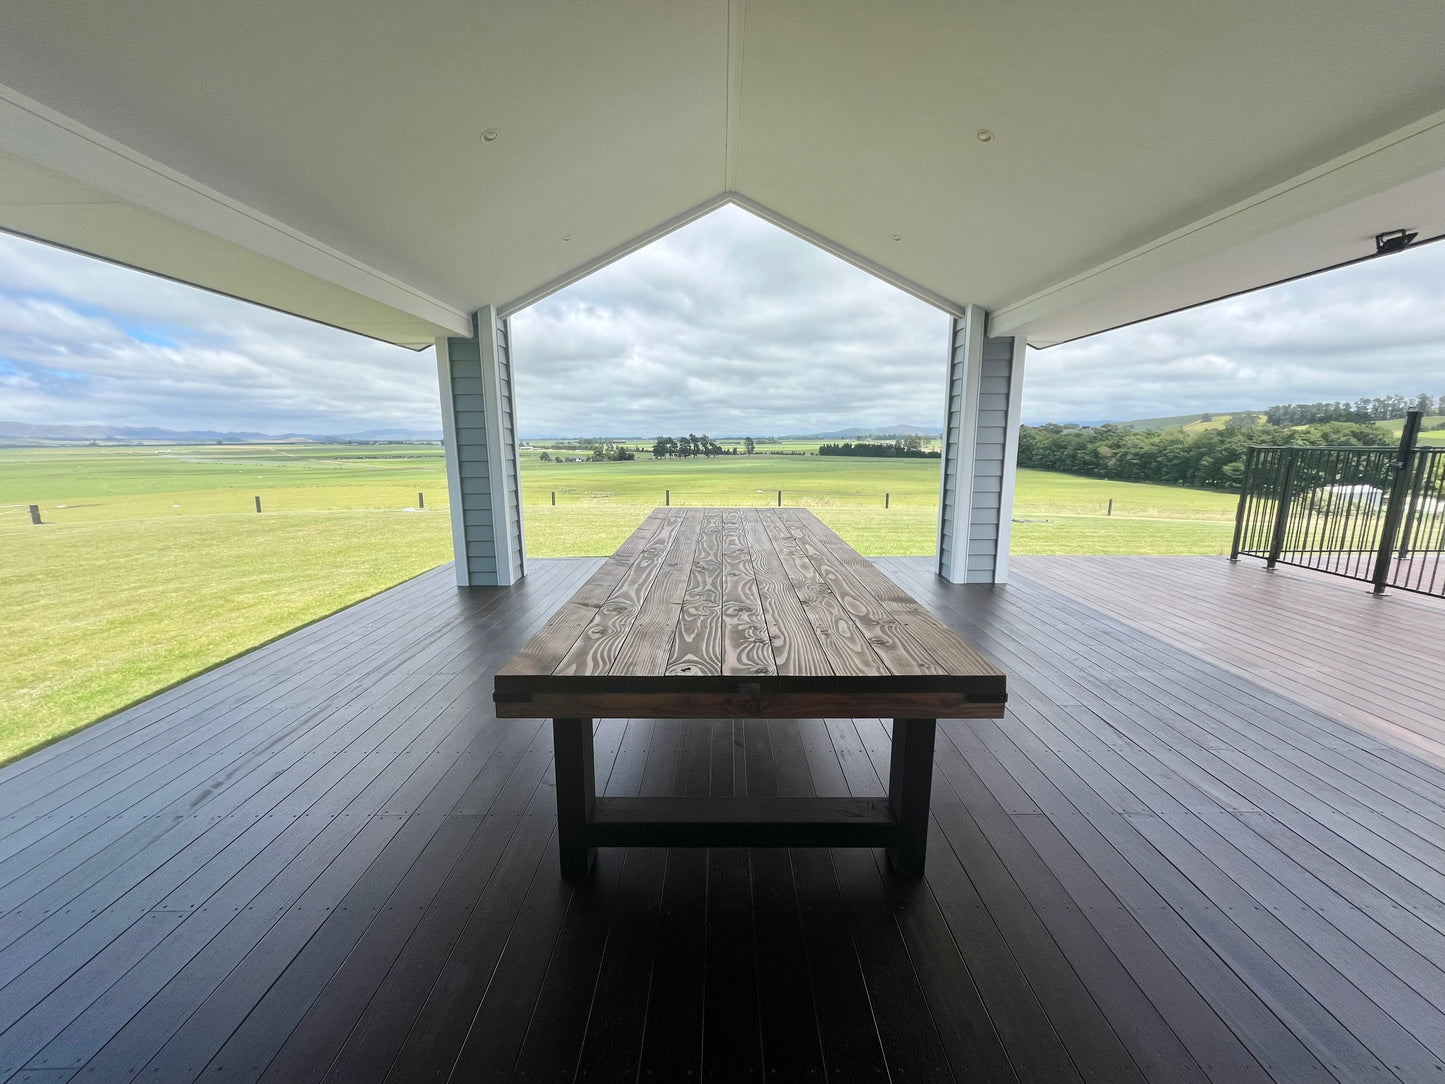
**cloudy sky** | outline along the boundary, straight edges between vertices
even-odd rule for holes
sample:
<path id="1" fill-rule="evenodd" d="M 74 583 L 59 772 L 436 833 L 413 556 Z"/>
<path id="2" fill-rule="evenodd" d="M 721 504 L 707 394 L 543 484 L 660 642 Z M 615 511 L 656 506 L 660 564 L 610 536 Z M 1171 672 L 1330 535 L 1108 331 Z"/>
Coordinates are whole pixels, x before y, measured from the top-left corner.
<path id="1" fill-rule="evenodd" d="M 815 432 L 854 426 L 939 424 L 947 317 L 738 209 L 728 207 L 513 318 L 519 405 L 524 435 L 648 435 L 689 430 L 721 435 Z M 431 351 L 417 354 L 0 233 L 0 421 L 161 426 L 166 428 L 335 433 L 384 428 L 437 429 L 435 371 Z M 1115 420 L 1396 393 L 1445 395 L 1445 248 L 1442 243 L 1029 355 L 1023 414 L 1027 422 Z"/>

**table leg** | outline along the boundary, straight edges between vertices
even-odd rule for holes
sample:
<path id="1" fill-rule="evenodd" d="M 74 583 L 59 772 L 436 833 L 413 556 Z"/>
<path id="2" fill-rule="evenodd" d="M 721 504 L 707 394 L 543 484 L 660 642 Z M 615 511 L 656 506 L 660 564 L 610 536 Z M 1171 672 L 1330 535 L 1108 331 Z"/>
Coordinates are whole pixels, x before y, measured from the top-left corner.
<path id="1" fill-rule="evenodd" d="M 595 789 L 593 735 L 593 720 L 580 718 L 555 718 L 553 722 L 556 794 L 561 875 L 568 878 L 585 876 L 591 871 L 596 849 L 586 843 L 586 825 L 595 808 Z"/>
<path id="2" fill-rule="evenodd" d="M 889 789 L 889 799 L 893 814 L 899 824 L 900 842 L 888 851 L 891 866 L 898 875 L 914 877 L 923 876 L 926 852 L 936 719 L 915 719 L 893 720 Z"/>

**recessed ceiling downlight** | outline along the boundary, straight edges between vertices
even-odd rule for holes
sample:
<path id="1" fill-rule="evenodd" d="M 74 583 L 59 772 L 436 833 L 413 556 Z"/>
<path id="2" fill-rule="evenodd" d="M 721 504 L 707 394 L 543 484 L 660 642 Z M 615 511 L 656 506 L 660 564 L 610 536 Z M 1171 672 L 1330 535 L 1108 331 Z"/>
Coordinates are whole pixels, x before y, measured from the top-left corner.
<path id="1" fill-rule="evenodd" d="M 976 132 L 976 138 L 981 142 L 987 143 L 993 141 L 994 135 L 989 129 L 981 129 Z"/>

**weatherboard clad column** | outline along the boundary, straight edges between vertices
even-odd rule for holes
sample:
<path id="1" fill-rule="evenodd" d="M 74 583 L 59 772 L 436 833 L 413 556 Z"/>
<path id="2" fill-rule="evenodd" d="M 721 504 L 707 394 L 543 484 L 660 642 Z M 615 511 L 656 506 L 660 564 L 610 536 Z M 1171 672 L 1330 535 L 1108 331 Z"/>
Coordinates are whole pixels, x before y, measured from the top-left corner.
<path id="1" fill-rule="evenodd" d="M 457 583 L 461 586 L 513 584 L 522 574 L 522 543 L 509 346 L 506 323 L 489 306 L 475 314 L 473 338 L 447 337 L 436 343 Z"/>
<path id="2" fill-rule="evenodd" d="M 977 306 L 969 306 L 963 317 L 952 320 L 941 475 L 938 574 L 953 582 L 1006 582 L 1025 342 L 1011 337 L 988 338 L 986 334 L 987 314 Z"/>

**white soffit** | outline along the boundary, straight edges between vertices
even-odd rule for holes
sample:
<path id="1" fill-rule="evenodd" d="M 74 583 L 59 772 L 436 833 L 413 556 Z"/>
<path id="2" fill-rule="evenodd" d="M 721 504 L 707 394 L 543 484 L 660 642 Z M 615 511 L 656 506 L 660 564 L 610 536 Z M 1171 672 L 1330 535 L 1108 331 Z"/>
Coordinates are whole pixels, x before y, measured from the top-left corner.
<path id="1" fill-rule="evenodd" d="M 1397 226 L 1431 232 L 1445 152 L 1429 118 L 1445 106 L 1445 4 L 1430 0 L 1368 5 L 1352 0 L 1132 0 L 877 4 L 859 0 L 629 0 L 584 4 L 542 0 L 353 0 L 345 6 L 280 0 L 174 5 L 48 0 L 0 9 L 0 68 L 16 102 L 54 127 L 31 138 L 0 122 L 0 226 L 397 341 L 417 342 L 420 330 L 460 331 L 468 312 L 486 303 L 512 310 L 730 199 L 948 309 L 979 303 L 995 314 L 995 326 L 1050 343 L 1321 267 L 1368 252 L 1371 234 Z M 50 179 L 21 199 L 27 162 Z M 85 186 L 63 201 L 67 177 Z"/>

